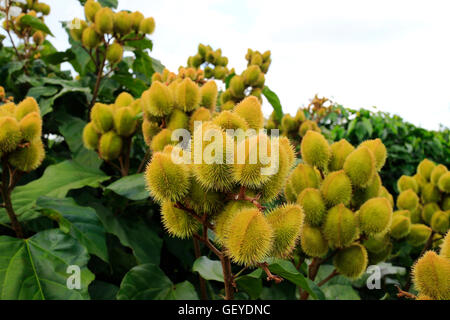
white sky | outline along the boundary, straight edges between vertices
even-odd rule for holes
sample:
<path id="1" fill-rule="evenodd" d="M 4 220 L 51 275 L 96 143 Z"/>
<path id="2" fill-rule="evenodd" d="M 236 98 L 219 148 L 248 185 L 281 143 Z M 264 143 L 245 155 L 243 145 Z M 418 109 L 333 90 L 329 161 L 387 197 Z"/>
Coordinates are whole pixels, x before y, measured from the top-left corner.
<path id="1" fill-rule="evenodd" d="M 347 107 L 355 108 L 377 106 L 379 110 L 396 114 L 413 123 L 429 129 L 438 129 L 439 124 L 450 125 L 450 1 L 381 0 L 373 1 L 349 0 L 284 1 L 264 0 L 201 0 L 179 1 L 119 0 L 119 9 L 139 10 L 146 16 L 154 16 L 156 23 L 156 31 L 151 37 L 154 41 L 152 56 L 174 71 L 181 65 L 185 65 L 188 56 L 195 54 L 198 43 L 210 44 L 214 48 L 222 48 L 223 54 L 229 58 L 231 66 L 240 72 L 246 67 L 245 55 L 248 48 L 264 51 L 271 49 L 273 62 L 265 83 L 280 96 L 284 111 L 294 115 L 298 107 L 307 104 L 316 93 L 329 97 Z M 84 17 L 82 9 L 77 0 L 43 0 L 51 5 L 52 13 L 46 21 L 57 39 L 50 39 L 61 51 L 68 46 L 67 36 L 61 27 L 59 21 L 70 20 L 74 17 Z M 264 108 L 265 114 L 270 114 L 271 108 L 266 101 Z"/>

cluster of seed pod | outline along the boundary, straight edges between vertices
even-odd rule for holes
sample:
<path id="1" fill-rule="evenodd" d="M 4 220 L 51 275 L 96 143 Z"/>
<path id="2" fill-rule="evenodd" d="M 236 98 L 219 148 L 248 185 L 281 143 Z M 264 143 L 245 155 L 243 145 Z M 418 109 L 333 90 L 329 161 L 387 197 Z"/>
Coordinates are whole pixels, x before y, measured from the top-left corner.
<path id="1" fill-rule="evenodd" d="M 366 141 L 356 148 L 344 139 L 331 145 L 319 132 L 308 130 L 301 143 L 301 153 L 303 162 L 296 167 L 289 176 L 285 189 L 285 196 L 289 202 L 299 204 L 303 209 L 305 217 L 301 235 L 301 249 L 307 256 L 320 258 L 326 256 L 330 249 L 335 250 L 334 265 L 339 273 L 352 279 L 359 278 L 366 270 L 369 260 L 378 260 L 382 251 L 388 250 L 389 241 L 381 245 L 374 250 L 372 243 L 389 232 L 393 209 L 392 197 L 382 185 L 378 172 L 384 165 L 387 155 L 386 149 L 380 139 Z"/>
<path id="2" fill-rule="evenodd" d="M 413 176 L 402 175 L 397 182 L 397 186 L 400 193 L 397 200 L 397 206 L 399 210 L 408 210 L 410 214 L 411 228 L 411 233 L 408 237 L 409 242 L 415 246 L 421 246 L 426 242 L 432 231 L 434 232 L 434 245 L 439 245 L 440 241 L 445 233 L 450 229 L 450 173 L 446 167 L 441 164 L 436 164 L 430 160 L 425 159 L 417 166 L 417 173 Z M 401 223 L 399 218 L 397 223 Z"/>
<path id="3" fill-rule="evenodd" d="M 27 98 L 17 105 L 11 102 L 4 104 L 0 106 L 0 157 L 6 157 L 10 165 L 23 172 L 29 172 L 34 170 L 40 166 L 45 156 L 45 150 L 41 139 L 42 131 L 42 121 L 39 107 L 35 99 L 31 98 Z"/>
<path id="4" fill-rule="evenodd" d="M 434 251 L 428 251 L 417 261 L 413 267 L 413 278 L 415 286 L 419 293 L 417 299 L 420 300 L 450 300 L 450 231 L 445 237 L 442 242 L 439 255 Z"/>
<path id="5" fill-rule="evenodd" d="M 138 128 L 139 119 L 138 115 L 142 112 L 140 100 L 135 100 L 129 93 L 122 93 L 117 98 L 114 104 L 108 105 L 100 103 L 96 103 L 91 110 L 90 117 L 90 121 L 85 127 L 83 131 L 83 138 L 84 146 L 88 149 L 97 151 L 100 157 L 106 161 L 112 161 L 118 159 L 123 153 L 130 143 L 129 139 L 135 134 Z"/>
<path id="6" fill-rule="evenodd" d="M 206 82 L 203 69 L 196 69 L 191 67 L 185 68 L 183 67 L 179 67 L 178 74 L 171 72 L 167 69 L 164 69 L 161 73 L 155 72 L 152 76 L 152 83 L 158 81 L 169 85 L 173 82 L 177 80 L 184 80 L 185 78 L 189 78 L 193 81 L 200 85 L 204 85 Z"/>
<path id="7" fill-rule="evenodd" d="M 190 238 L 201 229 L 201 221 L 208 223 L 215 234 L 215 242 L 222 247 L 233 262 L 247 266 L 253 266 L 264 261 L 268 256 L 283 257 L 289 256 L 294 248 L 300 233 L 303 216 L 301 206 L 292 204 L 279 207 L 268 212 L 260 203 L 267 203 L 278 197 L 295 160 L 295 156 L 292 146 L 287 138 L 269 137 L 263 132 L 255 132 L 263 127 L 264 119 L 258 99 L 254 97 L 247 97 L 231 111 L 227 110 L 212 115 L 211 119 L 204 121 L 195 128 L 190 145 L 191 154 L 186 156 L 186 151 L 177 146 L 166 146 L 162 151 L 154 153 L 152 159 L 146 168 L 146 181 L 151 196 L 162 205 L 161 213 L 164 226 L 171 235 L 183 238 Z M 165 97 L 169 97 L 170 89 L 159 89 L 161 94 L 151 99 L 154 108 L 158 110 L 167 108 L 167 98 L 163 99 L 162 92 L 166 91 Z M 197 154 L 205 154 L 212 146 L 213 141 L 221 141 L 220 147 L 211 153 L 217 161 L 210 162 L 201 155 L 199 161 L 195 160 Z M 252 133 L 247 135 L 232 135 L 230 129 L 239 130 L 255 129 Z M 279 169 L 265 175 L 262 169 L 268 169 L 275 161 Z M 266 149 L 266 155 L 257 154 L 254 163 L 250 159 L 257 150 Z M 186 97 L 186 86 L 190 80 L 183 87 L 178 87 L 180 97 Z M 193 99 L 178 99 L 182 106 Z M 174 154 L 186 160 L 185 162 L 175 161 Z M 275 160 L 270 156 L 275 153 L 280 156 Z M 239 150 L 234 155 L 230 155 L 230 150 Z M 213 131 L 214 139 L 207 138 Z M 242 161 L 235 160 L 242 155 Z M 158 88 L 162 88 L 161 84 L 155 84 Z"/>
<path id="8" fill-rule="evenodd" d="M 316 121 L 310 120 L 306 117 L 304 110 L 299 108 L 294 118 L 289 114 L 285 114 L 281 120 L 281 122 L 277 121 L 274 111 L 269 118 L 266 127 L 268 129 L 280 129 L 281 133 L 289 138 L 293 141 L 299 140 L 298 137 L 303 138 L 308 131 L 312 130 L 320 133 L 321 130 Z"/>
<path id="9" fill-rule="evenodd" d="M 193 68 L 197 70 L 203 70 L 206 79 L 212 79 L 223 80 L 230 74 L 230 70 L 227 68 L 228 62 L 228 58 L 222 55 L 222 49 L 213 50 L 210 45 L 199 44 L 197 54 L 188 58 L 187 64 L 188 68 Z"/>
<path id="10" fill-rule="evenodd" d="M 153 17 L 145 18 L 141 12 L 137 11 L 132 13 L 125 11 L 115 12 L 111 9 L 107 7 L 102 7 L 100 3 L 93 0 L 88 0 L 84 6 L 86 21 L 76 18 L 71 22 L 70 29 L 71 38 L 82 43 L 83 47 L 90 51 L 102 46 L 106 46 L 106 58 L 109 63 L 113 65 L 118 63 L 122 60 L 124 51 L 123 46 L 126 41 L 142 39 L 148 34 L 152 34 L 155 28 L 155 22 Z M 113 39 L 114 43 L 110 43 Z"/>

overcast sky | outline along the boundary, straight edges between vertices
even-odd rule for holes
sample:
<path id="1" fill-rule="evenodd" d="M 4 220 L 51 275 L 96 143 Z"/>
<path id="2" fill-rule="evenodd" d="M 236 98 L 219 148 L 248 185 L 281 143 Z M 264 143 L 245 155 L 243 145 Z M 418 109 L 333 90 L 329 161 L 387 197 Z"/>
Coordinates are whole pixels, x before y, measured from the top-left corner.
<path id="1" fill-rule="evenodd" d="M 171 70 L 175 70 L 181 65 L 185 65 L 189 55 L 195 54 L 198 43 L 210 44 L 214 48 L 222 48 L 223 54 L 229 58 L 231 66 L 240 72 L 246 67 L 245 55 L 248 48 L 264 51 L 271 50 L 273 62 L 268 74 L 266 83 L 280 98 L 285 112 L 295 114 L 297 108 L 308 103 L 314 94 L 329 97 L 345 106 L 355 108 L 376 106 L 380 110 L 396 114 L 413 123 L 429 129 L 438 129 L 440 123 L 450 127 L 450 1 L 379 0 L 375 1 L 347 0 L 286 1 L 262 0 L 201 0 L 197 1 L 119 0 L 120 9 L 139 10 L 146 16 L 154 16 L 156 23 L 156 31 L 151 37 L 154 41 L 153 57 L 158 59 Z M 79 0 L 44 0 L 52 6 L 52 13 L 47 21 L 56 38 L 51 40 L 61 51 L 68 46 L 67 36 L 58 22 L 84 16 Z M 270 107 L 266 102 L 264 108 L 266 114 L 270 114 Z"/>

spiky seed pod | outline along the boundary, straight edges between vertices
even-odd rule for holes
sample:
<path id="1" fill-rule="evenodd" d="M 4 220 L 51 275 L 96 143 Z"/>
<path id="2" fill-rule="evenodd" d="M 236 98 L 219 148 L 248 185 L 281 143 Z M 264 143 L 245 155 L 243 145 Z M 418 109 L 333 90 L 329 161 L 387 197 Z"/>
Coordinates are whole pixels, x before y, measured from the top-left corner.
<path id="1" fill-rule="evenodd" d="M 126 92 L 122 92 L 116 99 L 114 105 L 119 108 L 131 106 L 135 101 L 132 95 Z"/>
<path id="2" fill-rule="evenodd" d="M 431 183 L 435 184 L 433 185 L 438 185 L 438 182 L 441 176 L 447 172 L 449 172 L 448 171 L 447 167 L 441 164 L 439 164 L 435 166 L 431 173 L 430 178 Z"/>
<path id="3" fill-rule="evenodd" d="M 222 66 L 226 67 L 227 66 L 229 61 L 228 62 L 228 58 L 223 56 L 218 56 L 220 57 L 217 57 L 216 61 L 216 65 L 218 66 Z"/>
<path id="4" fill-rule="evenodd" d="M 152 115 L 156 117 L 162 117 L 171 113 L 173 109 L 173 103 L 174 105 L 173 97 L 168 87 L 160 82 L 153 82 L 149 90 L 145 91 L 142 96 L 142 103 L 143 109 L 146 114 Z"/>
<path id="5" fill-rule="evenodd" d="M 333 207 L 341 203 L 346 206 L 349 204 L 352 197 L 352 188 L 350 180 L 343 170 L 339 170 L 341 171 L 336 171 L 326 176 L 324 180 L 320 189 L 324 200 L 328 207 Z"/>
<path id="6" fill-rule="evenodd" d="M 210 121 L 211 119 L 211 114 L 210 110 L 203 107 L 201 107 L 194 111 L 194 112 L 189 119 L 189 128 L 191 132 L 194 132 L 195 128 L 195 122 L 199 121 L 203 122 Z"/>
<path id="7" fill-rule="evenodd" d="M 140 27 L 141 22 L 143 21 L 145 17 L 144 16 L 141 12 L 137 11 L 130 13 L 130 18 L 132 22 L 132 27 L 134 31 L 138 32 Z"/>
<path id="8" fill-rule="evenodd" d="M 122 138 L 113 131 L 109 131 L 101 136 L 98 149 L 101 158 L 107 161 L 112 161 L 118 158 L 122 152 L 123 142 Z"/>
<path id="9" fill-rule="evenodd" d="M 221 66 L 217 66 L 214 68 L 215 69 L 211 71 L 214 77 L 215 78 L 220 80 L 224 80 L 228 73 L 228 69 L 225 67 Z M 211 75 L 212 76 L 208 77 L 206 78 L 210 78 L 213 76 Z M 205 77 L 206 75 L 206 69 L 205 71 Z"/>
<path id="10" fill-rule="evenodd" d="M 399 191 L 400 192 L 407 191 L 405 190 L 411 189 L 417 194 L 419 191 L 419 187 L 417 181 L 412 177 L 404 175 L 402 175 L 397 182 L 397 187 Z"/>
<path id="11" fill-rule="evenodd" d="M 89 123 L 84 127 L 82 136 L 83 140 L 84 147 L 90 150 L 96 150 L 98 147 L 100 137 L 99 133 L 95 130 L 93 123 Z"/>
<path id="12" fill-rule="evenodd" d="M 16 149 L 22 138 L 22 136 L 19 123 L 16 119 L 12 117 L 7 116 L 0 118 L 0 154 L 10 152 Z"/>
<path id="13" fill-rule="evenodd" d="M 89 49 L 93 49 L 97 47 L 100 43 L 101 39 L 99 34 L 96 32 L 95 27 L 96 26 L 92 25 L 83 30 L 82 39 L 82 43 L 85 48 Z"/>
<path id="14" fill-rule="evenodd" d="M 218 94 L 218 90 L 217 85 L 215 81 L 208 81 L 207 83 L 202 86 L 200 90 L 201 100 L 201 105 L 206 108 L 212 110 L 210 111 L 215 111 L 216 107 L 217 100 Z"/>
<path id="15" fill-rule="evenodd" d="M 384 165 L 386 161 L 387 155 L 387 151 L 385 146 L 379 138 L 377 138 L 377 139 L 364 141 L 361 145 L 361 146 L 365 146 L 369 148 L 372 152 L 375 158 L 375 164 L 377 171 L 380 171 L 381 169 Z"/>
<path id="16" fill-rule="evenodd" d="M 120 62 L 122 60 L 123 56 L 123 46 L 118 43 L 113 43 L 112 45 L 108 47 L 106 55 L 107 60 L 111 63 L 109 64 L 116 64 Z"/>
<path id="17" fill-rule="evenodd" d="M 367 268 L 368 262 L 368 257 L 366 249 L 361 245 L 356 243 L 352 245 L 337 252 L 333 260 L 333 263 L 339 273 L 348 278 L 353 279 L 357 279 L 361 277 L 364 273 Z"/>
<path id="18" fill-rule="evenodd" d="M 408 210 L 398 210 L 394 212 L 393 213 L 393 217 L 396 216 L 403 216 L 409 218 L 411 218 L 411 212 Z"/>
<path id="19" fill-rule="evenodd" d="M 20 103 L 19 103 L 15 109 L 15 113 L 14 115 L 17 120 L 17 121 L 21 121 L 24 117 L 30 113 L 36 112 L 40 115 L 40 111 L 39 106 L 34 98 L 30 97 L 28 97 Z"/>
<path id="20" fill-rule="evenodd" d="M 281 124 L 281 128 L 282 132 L 287 133 L 295 131 L 298 127 L 297 123 L 293 117 L 289 114 L 285 114 L 282 119 Z"/>
<path id="21" fill-rule="evenodd" d="M 320 191 L 318 189 L 310 188 L 305 188 L 300 194 L 297 199 L 297 203 L 302 207 L 304 211 L 305 221 L 308 225 L 312 226 L 317 227 L 321 226 L 326 214 L 326 207 Z"/>
<path id="22" fill-rule="evenodd" d="M 191 179 L 191 186 L 186 200 L 194 211 L 201 215 L 205 214 L 212 215 L 216 213 L 221 210 L 223 206 L 222 195 L 221 193 L 211 190 L 205 190 L 195 179 Z"/>
<path id="23" fill-rule="evenodd" d="M 264 215 L 258 209 L 244 209 L 233 216 L 230 222 L 230 228 L 225 243 L 228 250 L 228 254 L 235 263 L 246 266 L 252 266 L 266 258 L 272 249 L 273 241 L 273 230 Z"/>
<path id="24" fill-rule="evenodd" d="M 386 198 L 388 200 L 392 207 L 394 207 L 394 201 L 393 197 L 389 192 L 384 186 L 381 186 L 378 196 L 381 197 Z"/>
<path id="25" fill-rule="evenodd" d="M 139 27 L 139 31 L 144 34 L 151 34 L 154 32 L 155 28 L 155 21 L 153 17 L 149 17 L 142 20 Z"/>
<path id="26" fill-rule="evenodd" d="M 431 219 L 434 213 L 440 210 L 440 208 L 438 204 L 434 202 L 431 202 L 424 205 L 421 212 L 421 217 L 425 223 L 429 224 L 431 223 Z"/>
<path id="27" fill-rule="evenodd" d="M 125 11 L 121 11 L 114 14 L 114 31 L 117 33 L 121 35 L 126 35 L 130 33 L 132 28 L 132 20 L 129 13 Z"/>
<path id="28" fill-rule="evenodd" d="M 229 85 L 229 89 L 232 96 L 236 98 L 243 98 L 245 95 L 244 90 L 245 92 L 245 85 L 243 77 L 236 75 L 231 80 Z"/>
<path id="29" fill-rule="evenodd" d="M 328 251 L 329 247 L 327 242 L 323 236 L 319 228 L 314 227 L 304 224 L 301 233 L 301 247 L 304 253 L 311 257 L 322 257 L 326 255 Z"/>
<path id="30" fill-rule="evenodd" d="M 331 150 L 331 158 L 329 164 L 329 170 L 332 171 L 337 171 L 343 169 L 343 167 L 345 160 L 349 154 L 353 152 L 355 148 L 346 140 L 342 138 L 339 142 L 335 142 L 330 146 Z"/>
<path id="31" fill-rule="evenodd" d="M 408 189 L 408 190 L 401 192 L 398 198 L 397 199 L 397 206 L 399 209 L 406 210 L 415 210 L 419 204 L 419 198 L 415 192 L 411 189 Z"/>
<path id="32" fill-rule="evenodd" d="M 0 105 L 0 115 L 1 117 L 6 116 L 11 116 L 15 117 L 15 114 L 16 106 L 14 103 L 10 102 L 2 105 Z M 3 88 L 3 99 L 5 96 L 3 87 L 0 87 L 0 93 L 2 92 L 1 91 Z M 0 96 L 1 99 L 1 93 Z"/>
<path id="33" fill-rule="evenodd" d="M 437 211 L 432 216 L 430 225 L 432 229 L 436 232 L 443 234 L 447 232 L 449 229 L 450 225 L 449 219 L 449 215 L 447 212 L 443 211 Z"/>
<path id="34" fill-rule="evenodd" d="M 239 212 L 244 209 L 254 209 L 254 205 L 247 201 L 229 201 L 225 206 L 221 212 L 215 216 L 214 220 L 215 230 L 215 241 L 223 246 L 225 239 L 228 239 L 228 235 L 230 228 L 230 223 L 235 214 Z"/>
<path id="35" fill-rule="evenodd" d="M 351 244 L 358 236 L 358 227 L 357 220 L 354 214 L 351 210 L 347 208 L 342 203 L 334 207 L 329 210 L 322 228 L 323 234 L 328 243 L 331 248 L 342 248 L 347 246 Z"/>
<path id="36" fill-rule="evenodd" d="M 306 119 L 306 117 L 304 111 L 301 109 L 299 109 L 296 114 L 295 118 L 294 118 L 298 125 L 299 125 L 305 121 Z"/>
<path id="37" fill-rule="evenodd" d="M 427 183 L 426 179 L 422 178 L 424 177 L 422 176 L 418 173 L 416 173 L 413 177 L 415 181 L 416 181 L 418 186 L 419 192 L 421 192 L 422 188 L 426 183 L 427 185 Z"/>
<path id="38" fill-rule="evenodd" d="M 289 188 L 293 196 L 293 199 L 287 199 L 290 201 L 295 202 L 298 196 L 304 189 L 308 188 L 318 188 L 321 182 L 319 177 L 315 170 L 311 166 L 304 164 L 299 164 L 292 172 L 289 176 L 286 188 Z"/>
<path id="39" fill-rule="evenodd" d="M 133 109 L 130 107 L 123 107 L 115 111 L 114 118 L 114 124 L 115 130 L 120 136 L 128 138 L 134 134 L 136 130 L 137 125 L 137 121 L 135 117 Z"/>
<path id="40" fill-rule="evenodd" d="M 379 197 L 377 198 L 373 198 L 369 200 L 361 206 L 358 216 L 361 232 L 369 236 L 370 236 L 387 231 L 390 225 L 392 217 L 392 208 L 388 200 L 384 198 Z"/>
<path id="41" fill-rule="evenodd" d="M 261 105 L 259 101 L 256 97 L 251 96 L 246 98 L 234 108 L 234 113 L 244 119 L 247 123 L 250 129 L 254 129 L 257 130 L 263 128 L 264 124 L 264 116 L 262 112 Z"/>
<path id="42" fill-rule="evenodd" d="M 353 196 L 351 202 L 354 207 L 358 208 L 368 200 L 371 198 L 378 197 L 380 193 L 380 191 L 382 184 L 380 176 L 376 173 L 374 177 L 368 186 L 364 188 L 355 187 L 353 191 Z M 393 205 L 393 198 L 389 193 L 388 200 L 392 201 L 392 207 Z"/>
<path id="43" fill-rule="evenodd" d="M 95 26 L 96 30 L 100 35 L 112 33 L 114 28 L 114 15 L 113 11 L 109 8 L 108 7 L 104 7 L 97 11 L 95 15 Z"/>
<path id="44" fill-rule="evenodd" d="M 187 129 L 189 124 L 189 117 L 182 111 L 178 109 L 174 109 L 169 118 L 166 125 L 166 128 L 172 131 L 178 129 Z"/>
<path id="45" fill-rule="evenodd" d="M 445 258 L 450 259 L 450 232 L 447 232 L 446 236 L 445 236 L 440 248 L 440 256 L 444 257 Z"/>
<path id="46" fill-rule="evenodd" d="M 267 215 L 267 219 L 274 232 L 273 247 L 270 256 L 281 258 L 286 258 L 292 253 L 300 236 L 300 233 L 303 221 L 303 215 L 302 208 L 298 205 L 289 204 L 277 208 L 273 210 Z"/>
<path id="47" fill-rule="evenodd" d="M 154 136 L 150 144 L 150 147 L 153 152 L 156 152 L 161 151 L 168 145 L 174 144 L 174 141 L 172 141 L 172 131 L 168 129 L 164 129 Z"/>
<path id="48" fill-rule="evenodd" d="M 84 10 L 86 18 L 88 21 L 93 22 L 95 21 L 95 16 L 97 12 L 101 9 L 101 4 L 93 0 L 89 0 L 85 3 L 84 8 Z"/>
<path id="49" fill-rule="evenodd" d="M 170 201 L 164 201 L 161 207 L 161 216 L 163 225 L 166 230 L 170 235 L 183 239 L 188 239 L 190 238 L 201 229 L 201 224 L 191 215 L 185 211 L 180 209 L 176 208 L 174 203 Z"/>
<path id="50" fill-rule="evenodd" d="M 51 8 L 48 4 L 42 3 L 35 3 L 34 9 L 39 12 L 46 16 L 50 14 Z"/>
<path id="51" fill-rule="evenodd" d="M 301 125 L 299 129 L 299 135 L 302 137 L 304 137 L 309 130 L 321 133 L 321 129 L 320 129 L 315 121 L 307 120 L 301 124 Z"/>
<path id="52" fill-rule="evenodd" d="M 290 140 L 286 137 L 281 137 L 279 141 L 280 148 L 286 153 L 287 159 L 287 169 L 286 167 L 287 172 L 285 173 L 289 173 L 289 172 L 293 167 L 295 163 L 296 158 L 296 154 L 294 150 L 294 146 L 291 144 Z M 280 154 L 281 156 L 281 152 L 280 150 Z"/>
<path id="53" fill-rule="evenodd" d="M 430 181 L 431 175 L 432 172 L 435 166 L 436 166 L 435 163 L 427 159 L 423 159 L 419 164 L 417 168 L 417 172 L 427 181 Z"/>
<path id="54" fill-rule="evenodd" d="M 441 199 L 441 195 L 440 191 L 436 186 L 431 183 L 427 183 L 422 187 L 421 196 L 422 203 L 425 204 L 432 202 L 440 203 Z"/>
<path id="55" fill-rule="evenodd" d="M 438 182 L 438 186 L 439 190 L 445 193 L 450 194 L 450 172 L 445 172 L 447 173 L 442 174 Z"/>
<path id="56" fill-rule="evenodd" d="M 388 242 L 388 243 L 383 250 L 377 253 L 375 253 L 368 251 L 369 265 L 375 265 L 383 261 L 384 261 L 388 260 L 392 252 L 393 246 L 394 245 L 390 242 Z"/>
<path id="57" fill-rule="evenodd" d="M 91 120 L 97 132 L 101 133 L 105 133 L 111 130 L 114 124 L 112 108 L 106 104 L 96 103 L 91 110 L 91 115 L 90 113 Z"/>
<path id="58" fill-rule="evenodd" d="M 222 111 L 218 116 L 213 119 L 213 123 L 221 127 L 222 129 L 227 130 L 231 129 L 234 130 L 242 129 L 244 131 L 248 130 L 248 125 L 246 121 L 238 115 L 235 113 L 230 112 L 232 111 L 225 110 L 227 111 Z"/>
<path id="59" fill-rule="evenodd" d="M 40 166 L 45 156 L 45 150 L 42 142 L 40 139 L 36 139 L 29 144 L 29 146 L 22 148 L 18 149 L 10 154 L 8 158 L 9 164 L 21 171 L 26 172 L 30 172 L 34 170 Z"/>
<path id="60" fill-rule="evenodd" d="M 411 211 L 410 214 L 411 222 L 414 223 L 421 223 L 422 221 L 421 217 L 421 213 L 423 208 L 421 205 L 419 205 L 416 210 Z"/>
<path id="61" fill-rule="evenodd" d="M 441 203 L 442 210 L 446 211 L 450 210 L 450 195 L 446 195 L 442 201 L 442 205 Z"/>
<path id="62" fill-rule="evenodd" d="M 369 185 L 376 172 L 375 162 L 375 158 L 372 151 L 368 147 L 364 146 L 360 146 L 347 157 L 344 163 L 343 169 L 349 177 L 351 181 L 353 186 L 364 188 Z"/>
<path id="63" fill-rule="evenodd" d="M 76 18 L 74 19 L 73 19 L 71 23 L 70 34 L 73 39 L 78 42 L 79 42 L 82 40 L 82 36 L 83 32 L 87 27 L 88 26 L 86 22 L 86 21 Z"/>
<path id="64" fill-rule="evenodd" d="M 328 168 L 328 163 L 330 159 L 331 155 L 331 150 L 329 145 L 326 139 L 321 134 L 314 131 L 308 131 L 304 137 L 301 144 L 301 151 L 302 159 L 308 164 L 316 167 L 323 170 Z"/>
<path id="65" fill-rule="evenodd" d="M 141 114 L 143 112 L 142 109 L 141 99 L 139 98 L 131 103 L 130 106 L 132 109 L 135 115 L 137 116 Z M 116 102 L 117 103 L 117 99 Z M 117 104 L 116 105 L 117 108 Z"/>
<path id="66" fill-rule="evenodd" d="M 38 46 L 42 45 L 44 43 L 45 37 L 44 33 L 41 31 L 36 31 L 33 35 L 33 39 L 34 43 Z"/>
<path id="67" fill-rule="evenodd" d="M 371 253 L 379 253 L 383 252 L 390 243 L 390 239 L 388 234 L 377 234 L 365 240 L 363 244 L 367 250 Z"/>
<path id="68" fill-rule="evenodd" d="M 245 85 L 248 86 L 254 86 L 257 82 L 260 75 L 261 71 L 259 66 L 253 65 L 254 66 L 250 66 L 243 72 L 242 77 Z"/>
<path id="69" fill-rule="evenodd" d="M 39 138 L 42 134 L 42 120 L 40 116 L 37 112 L 32 112 L 34 113 L 30 113 L 22 119 L 19 123 L 22 139 L 29 142 Z"/>
<path id="70" fill-rule="evenodd" d="M 157 135 L 161 130 L 160 126 L 155 122 L 150 121 L 146 119 L 144 119 L 142 126 L 142 130 L 144 138 L 146 145 L 150 147 L 152 142 L 153 137 Z"/>
<path id="71" fill-rule="evenodd" d="M 439 256 L 433 251 L 427 251 L 416 263 L 413 267 L 412 273 L 415 286 L 421 294 L 426 295 L 434 299 L 443 300 L 450 300 L 450 260 Z"/>
<path id="72" fill-rule="evenodd" d="M 177 107 L 186 112 L 192 111 L 199 107 L 201 100 L 200 90 L 197 84 L 189 78 L 185 78 L 177 87 L 176 96 Z"/>
<path id="73" fill-rule="evenodd" d="M 410 218 L 404 215 L 399 214 L 395 214 L 392 219 L 392 221 L 390 229 L 390 235 L 395 239 L 400 239 L 405 237 L 409 234 L 411 227 L 411 222 Z"/>
<path id="74" fill-rule="evenodd" d="M 162 202 L 166 200 L 176 202 L 183 199 L 188 194 L 190 186 L 190 171 L 188 166 L 183 164 L 175 164 L 172 160 L 171 154 L 158 152 L 153 155 L 151 162 L 147 166 L 145 174 L 146 184 L 151 196 L 158 202 Z"/>
<path id="75" fill-rule="evenodd" d="M 425 244 L 430 236 L 432 232 L 432 229 L 427 226 L 423 224 L 413 224 L 412 223 L 410 232 L 407 238 L 408 243 L 415 247 L 419 247 Z"/>

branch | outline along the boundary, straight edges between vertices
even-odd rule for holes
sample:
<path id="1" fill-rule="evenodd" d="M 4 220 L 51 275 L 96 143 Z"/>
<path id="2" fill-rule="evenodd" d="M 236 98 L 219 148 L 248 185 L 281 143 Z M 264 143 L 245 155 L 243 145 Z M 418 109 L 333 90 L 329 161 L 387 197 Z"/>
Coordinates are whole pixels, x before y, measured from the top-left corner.
<path id="1" fill-rule="evenodd" d="M 1 157 L 2 167 L 2 174 L 1 193 L 5 208 L 11 222 L 11 225 L 16 234 L 17 238 L 24 238 L 24 235 L 22 227 L 18 220 L 13 208 L 11 200 L 11 194 L 12 188 L 10 188 L 11 181 L 8 181 L 8 176 L 10 171 L 10 168 L 6 156 Z"/>
<path id="2" fill-rule="evenodd" d="M 320 287 L 322 286 L 333 278 L 337 276 L 338 275 L 339 275 L 338 271 L 335 269 L 334 269 L 331 274 L 324 279 L 318 283 L 319 288 Z"/>
<path id="3" fill-rule="evenodd" d="M 417 298 L 417 296 L 406 291 L 403 291 L 400 287 L 396 285 L 398 292 L 397 297 L 402 298 L 404 297 L 408 299 L 412 299 L 416 300 Z"/>
<path id="4" fill-rule="evenodd" d="M 264 212 L 266 208 L 267 207 L 262 206 L 259 201 L 261 197 L 261 194 L 259 194 L 255 197 L 250 197 L 245 194 L 246 188 L 243 186 L 241 186 L 240 192 L 237 194 L 229 194 L 229 197 L 234 200 L 239 201 L 246 201 L 250 202 L 254 205 L 262 212 Z"/>
<path id="5" fill-rule="evenodd" d="M 284 279 L 282 277 L 275 275 L 273 275 L 269 269 L 268 264 L 266 262 L 258 264 L 259 269 L 260 268 L 266 273 L 267 277 L 267 281 L 273 281 L 277 284 L 281 283 Z"/>

